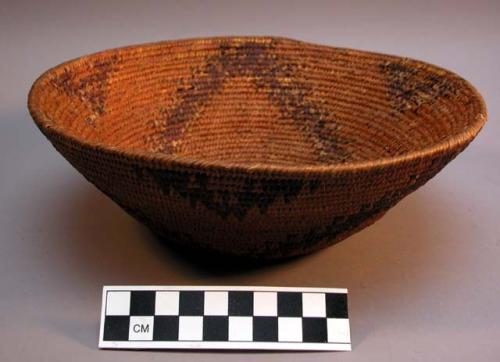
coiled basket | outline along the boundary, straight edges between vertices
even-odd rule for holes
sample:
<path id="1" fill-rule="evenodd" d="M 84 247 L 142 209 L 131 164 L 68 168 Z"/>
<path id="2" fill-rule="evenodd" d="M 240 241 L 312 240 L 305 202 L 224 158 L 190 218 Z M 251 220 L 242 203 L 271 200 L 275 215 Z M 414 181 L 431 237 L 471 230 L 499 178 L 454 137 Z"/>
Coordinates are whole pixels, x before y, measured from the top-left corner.
<path id="1" fill-rule="evenodd" d="M 109 50 L 67 62 L 45 72 L 34 84 L 29 95 L 29 110 L 39 128 L 61 154 L 92 183 L 129 213 L 170 242 L 193 251 L 204 251 L 263 259 L 279 258 L 303 254 L 335 243 L 374 222 L 400 200 L 430 179 L 471 142 L 486 121 L 486 108 L 480 95 L 467 81 L 448 71 L 420 61 L 362 51 L 317 45 L 276 37 L 219 37 L 154 43 Z"/>

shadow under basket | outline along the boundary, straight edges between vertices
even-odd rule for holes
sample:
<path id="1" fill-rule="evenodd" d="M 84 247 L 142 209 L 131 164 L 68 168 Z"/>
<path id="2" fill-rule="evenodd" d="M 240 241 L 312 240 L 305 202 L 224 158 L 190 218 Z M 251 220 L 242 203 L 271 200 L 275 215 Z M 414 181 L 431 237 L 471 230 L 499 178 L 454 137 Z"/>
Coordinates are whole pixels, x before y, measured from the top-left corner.
<path id="1" fill-rule="evenodd" d="M 113 49 L 82 57 L 52 68 L 35 81 L 29 95 L 29 110 L 39 128 L 65 158 L 91 182 L 129 213 L 167 240 L 193 252 L 207 251 L 262 260 L 300 255 L 335 243 L 372 223 L 404 197 L 428 181 L 471 142 L 486 121 L 486 108 L 480 95 L 468 82 L 453 73 L 421 61 L 362 51 L 311 44 L 284 38 L 266 37 L 218 37 L 163 42 Z"/>

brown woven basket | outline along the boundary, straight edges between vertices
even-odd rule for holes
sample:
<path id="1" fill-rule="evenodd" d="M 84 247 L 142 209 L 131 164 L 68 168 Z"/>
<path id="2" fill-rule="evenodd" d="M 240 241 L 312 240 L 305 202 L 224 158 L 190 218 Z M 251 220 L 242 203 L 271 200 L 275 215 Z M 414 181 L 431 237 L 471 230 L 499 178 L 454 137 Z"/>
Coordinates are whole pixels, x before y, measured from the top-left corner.
<path id="1" fill-rule="evenodd" d="M 44 73 L 34 84 L 29 95 L 29 109 L 37 125 L 60 153 L 91 182 L 128 212 L 166 239 L 185 248 L 266 259 L 304 254 L 339 241 L 374 222 L 405 196 L 425 183 L 468 145 L 486 121 L 486 108 L 480 95 L 467 81 L 446 70 L 415 60 L 361 51 L 316 45 L 288 39 L 269 37 L 222 37 L 163 42 L 109 50 L 64 63 Z"/>

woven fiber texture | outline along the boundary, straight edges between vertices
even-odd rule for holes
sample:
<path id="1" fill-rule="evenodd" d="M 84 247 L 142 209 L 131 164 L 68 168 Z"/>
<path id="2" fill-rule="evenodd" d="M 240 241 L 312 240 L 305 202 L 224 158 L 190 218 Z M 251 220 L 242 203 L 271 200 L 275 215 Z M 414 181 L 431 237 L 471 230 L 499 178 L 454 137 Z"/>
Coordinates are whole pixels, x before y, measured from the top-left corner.
<path id="1" fill-rule="evenodd" d="M 39 128 L 65 158 L 91 182 L 129 213 L 170 242 L 194 251 L 202 250 L 261 259 L 278 258 L 304 254 L 337 242 L 372 223 L 405 196 L 427 182 L 470 143 L 486 121 L 486 108 L 480 95 L 469 83 L 451 72 L 420 61 L 368 52 L 310 44 L 289 39 L 270 37 L 220 37 L 155 43 L 109 50 L 64 63 L 44 73 L 34 84 L 29 95 L 29 110 Z"/>

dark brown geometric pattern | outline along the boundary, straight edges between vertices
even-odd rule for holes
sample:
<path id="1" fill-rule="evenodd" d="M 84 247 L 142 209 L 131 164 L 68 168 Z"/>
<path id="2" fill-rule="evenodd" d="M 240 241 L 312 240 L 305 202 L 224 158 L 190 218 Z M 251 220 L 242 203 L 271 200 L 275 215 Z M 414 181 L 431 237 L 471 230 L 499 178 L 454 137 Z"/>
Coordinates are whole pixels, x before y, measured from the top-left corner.
<path id="1" fill-rule="evenodd" d="M 90 71 L 88 75 L 81 76 L 68 68 L 65 68 L 62 73 L 53 79 L 54 85 L 63 90 L 69 96 L 78 98 L 84 101 L 92 111 L 101 116 L 105 112 L 106 92 L 107 83 L 109 75 L 113 72 L 118 57 L 115 55 L 108 59 L 98 60 L 94 61 L 90 66 Z"/>
<path id="2" fill-rule="evenodd" d="M 207 174 L 201 172 L 193 174 L 186 172 L 170 171 L 150 169 L 148 173 L 152 176 L 156 184 L 167 194 L 176 194 L 188 200 L 193 209 L 199 203 L 212 210 L 225 219 L 231 215 L 242 221 L 249 209 L 255 207 L 264 215 L 272 203 L 278 200 L 283 200 L 285 204 L 293 202 L 308 181 L 300 179 L 265 179 L 257 180 L 249 178 L 241 181 L 239 185 L 235 185 L 233 189 L 217 189 Z M 308 192 L 314 191 L 318 185 L 317 179 L 309 182 Z"/>
<path id="3" fill-rule="evenodd" d="M 333 113 L 320 105 L 307 99 L 313 89 L 310 85 L 297 79 L 300 69 L 299 64 L 293 59 L 282 54 L 273 52 L 279 40 L 274 40 L 268 43 L 245 42 L 239 45 L 232 45 L 228 42 L 223 42 L 219 47 L 219 54 L 207 58 L 205 66 L 201 69 L 197 68 L 193 69 L 191 78 L 187 81 L 181 80 L 182 86 L 178 88 L 176 97 L 178 101 L 176 106 L 166 112 L 166 122 L 169 133 L 165 141 L 165 152 L 171 152 L 171 143 L 181 137 L 183 124 L 187 121 L 206 104 L 210 102 L 210 98 L 217 93 L 225 82 L 232 77 L 251 77 L 256 90 L 265 90 L 271 102 L 278 106 L 284 118 L 290 118 L 294 120 L 299 131 L 304 133 L 316 150 L 318 159 L 326 162 L 330 161 L 345 162 L 349 156 L 342 148 L 338 147 L 335 135 L 336 124 Z M 171 129 L 177 130 L 172 134 Z"/>
<path id="4" fill-rule="evenodd" d="M 423 104 L 430 104 L 441 97 L 448 97 L 457 93 L 457 87 L 456 82 L 452 81 L 448 78 L 432 74 L 416 67 L 407 65 L 403 62 L 385 62 L 379 65 L 381 70 L 386 76 L 389 82 L 389 93 L 394 104 L 395 108 L 398 112 L 413 112 L 418 113 Z"/>

